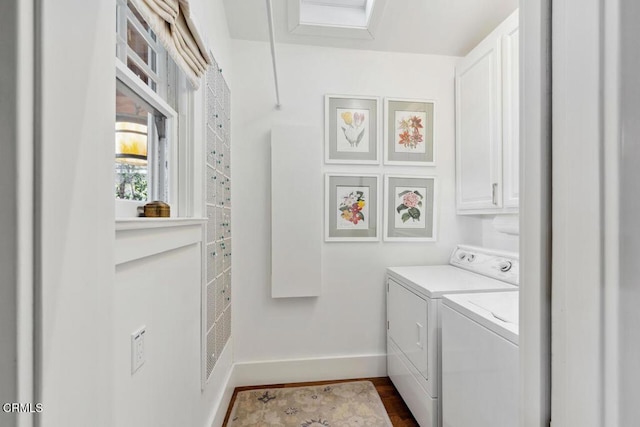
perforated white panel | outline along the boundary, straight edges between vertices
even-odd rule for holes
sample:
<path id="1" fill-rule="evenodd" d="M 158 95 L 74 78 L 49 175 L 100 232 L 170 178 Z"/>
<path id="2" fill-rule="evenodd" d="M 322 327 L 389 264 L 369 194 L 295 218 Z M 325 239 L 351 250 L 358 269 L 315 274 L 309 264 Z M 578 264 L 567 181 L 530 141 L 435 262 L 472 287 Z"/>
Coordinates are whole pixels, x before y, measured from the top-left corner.
<path id="1" fill-rule="evenodd" d="M 203 324 L 206 329 L 203 333 L 203 356 L 207 382 L 210 377 L 219 356 L 231 336 L 230 306 L 231 298 L 231 179 L 230 156 L 230 90 L 222 75 L 222 71 L 215 61 L 206 73 L 205 95 L 206 117 L 206 188 L 205 192 L 207 223 L 206 237 L 207 241 L 205 261 L 206 265 L 206 280 L 203 305 Z"/>
<path id="2" fill-rule="evenodd" d="M 209 331 L 206 337 L 206 350 L 207 354 L 205 355 L 206 361 L 205 360 L 206 372 L 206 377 L 209 378 L 214 367 L 218 357 L 218 353 L 215 353 L 216 349 L 216 341 L 215 327 Z"/>

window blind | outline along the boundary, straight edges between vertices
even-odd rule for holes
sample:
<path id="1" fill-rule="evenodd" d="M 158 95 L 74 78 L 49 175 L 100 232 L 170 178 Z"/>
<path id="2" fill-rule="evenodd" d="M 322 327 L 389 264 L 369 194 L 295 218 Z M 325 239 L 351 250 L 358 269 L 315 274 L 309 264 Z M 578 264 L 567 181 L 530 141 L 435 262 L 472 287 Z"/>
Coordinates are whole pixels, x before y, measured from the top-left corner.
<path id="1" fill-rule="evenodd" d="M 185 73 L 191 84 L 197 89 L 200 83 L 200 78 L 212 61 L 194 23 L 191 18 L 189 0 L 130 0 L 142 15 L 175 62 Z"/>

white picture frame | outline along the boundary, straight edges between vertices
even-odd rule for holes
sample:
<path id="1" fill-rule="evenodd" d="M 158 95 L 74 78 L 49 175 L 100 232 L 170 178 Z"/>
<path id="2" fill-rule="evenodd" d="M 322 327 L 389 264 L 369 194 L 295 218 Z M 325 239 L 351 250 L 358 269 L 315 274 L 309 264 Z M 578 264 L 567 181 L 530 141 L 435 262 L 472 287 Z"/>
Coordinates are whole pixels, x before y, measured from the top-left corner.
<path id="1" fill-rule="evenodd" d="M 417 166 L 436 166 L 436 140 L 435 136 L 436 110 L 436 100 L 398 98 L 384 98 L 383 139 L 384 165 Z M 406 122 L 406 128 L 402 133 L 399 127 L 401 121 Z M 411 122 L 414 115 L 419 120 Z M 414 134 L 422 138 L 418 141 Z M 406 138 L 402 138 L 401 134 L 406 134 Z M 400 144 L 400 141 L 405 141 L 405 144 Z"/>
<path id="2" fill-rule="evenodd" d="M 380 164 L 381 119 L 382 118 L 381 97 L 368 96 L 344 95 L 326 94 L 325 99 L 325 164 L 349 164 L 376 165 Z"/>
<path id="3" fill-rule="evenodd" d="M 324 233 L 326 242 L 380 242 L 382 217 L 381 206 L 381 195 L 380 174 L 359 174 L 325 173 Z M 346 208 L 355 204 L 363 198 L 365 205 L 345 213 Z M 344 202 L 349 195 L 354 199 L 347 203 Z M 345 216 L 349 216 L 348 220 Z"/>
<path id="4" fill-rule="evenodd" d="M 384 178 L 384 242 L 437 242 L 438 178 L 434 176 L 414 175 L 402 175 L 386 174 Z"/>

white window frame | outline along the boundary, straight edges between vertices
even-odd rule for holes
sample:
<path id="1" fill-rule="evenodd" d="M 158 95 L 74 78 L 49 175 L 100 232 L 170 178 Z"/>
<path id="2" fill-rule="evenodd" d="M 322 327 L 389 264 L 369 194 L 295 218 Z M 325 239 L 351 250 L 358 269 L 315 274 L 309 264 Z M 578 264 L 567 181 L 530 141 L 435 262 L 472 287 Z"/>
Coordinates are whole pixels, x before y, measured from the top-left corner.
<path id="1" fill-rule="evenodd" d="M 116 79 L 128 87 L 150 105 L 167 118 L 166 129 L 168 143 L 167 147 L 168 161 L 167 167 L 169 184 L 167 189 L 168 195 L 167 203 L 171 206 L 171 217 L 180 216 L 181 212 L 179 201 L 179 194 L 187 188 L 180 188 L 179 171 L 187 168 L 188 164 L 180 164 L 179 159 L 180 147 L 189 145 L 189 132 L 184 133 L 184 138 L 179 138 L 178 131 L 178 113 L 163 99 L 147 85 L 123 63 L 120 59 L 116 58 Z M 137 217 L 137 207 L 143 205 L 142 201 L 116 199 L 115 219 Z M 191 111 L 186 111 L 185 116 L 189 117 Z M 185 120 L 185 126 L 189 126 L 189 121 Z M 190 97 L 187 91 L 186 95 Z M 189 102 L 186 102 L 188 108 Z"/>
<path id="2" fill-rule="evenodd" d="M 168 56 L 165 49 L 158 40 L 154 40 L 150 34 L 144 30 L 141 23 L 127 4 L 127 0 L 118 0 L 117 5 L 116 33 L 117 37 L 116 44 L 116 57 L 127 66 L 127 58 L 131 59 L 134 64 L 147 74 L 148 78 L 156 84 L 156 91 L 161 97 L 166 98 L 167 76 L 159 70 L 166 70 Z M 129 49 L 126 38 L 121 37 L 127 32 L 127 26 L 129 22 L 147 42 L 150 49 L 154 51 L 156 55 L 156 71 L 152 70 L 137 54 L 136 52 Z"/>

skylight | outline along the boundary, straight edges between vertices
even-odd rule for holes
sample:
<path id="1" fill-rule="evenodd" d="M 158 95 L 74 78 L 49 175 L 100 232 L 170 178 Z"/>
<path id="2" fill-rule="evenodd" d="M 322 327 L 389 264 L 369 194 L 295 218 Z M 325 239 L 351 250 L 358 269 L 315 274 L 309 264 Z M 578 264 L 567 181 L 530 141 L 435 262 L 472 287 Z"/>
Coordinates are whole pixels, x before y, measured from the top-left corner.
<path id="1" fill-rule="evenodd" d="M 299 10 L 300 14 L 300 24 L 325 26 L 332 27 L 359 28 L 367 28 L 375 0 L 300 0 Z"/>
<path id="2" fill-rule="evenodd" d="M 302 0 L 303 3 L 319 5 L 339 7 L 349 7 L 353 8 L 366 9 L 367 0 Z"/>

